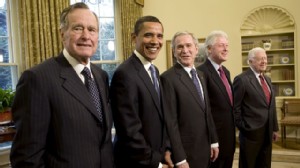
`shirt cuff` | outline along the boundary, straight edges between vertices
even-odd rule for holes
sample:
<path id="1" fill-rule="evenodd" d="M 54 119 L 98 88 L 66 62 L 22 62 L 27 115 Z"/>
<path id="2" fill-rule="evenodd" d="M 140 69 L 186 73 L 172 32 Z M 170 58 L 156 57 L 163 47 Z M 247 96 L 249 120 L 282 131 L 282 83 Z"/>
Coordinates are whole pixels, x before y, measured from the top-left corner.
<path id="1" fill-rule="evenodd" d="M 181 161 L 175 164 L 177 166 L 178 166 L 182 164 L 187 162 L 188 161 L 185 160 Z"/>
<path id="2" fill-rule="evenodd" d="M 212 145 L 211 143 L 211 148 L 215 148 L 219 147 L 219 144 L 217 143 L 213 143 Z"/>
<path id="3" fill-rule="evenodd" d="M 162 168 L 163 167 L 161 162 L 160 164 L 159 162 L 159 164 L 158 168 Z"/>

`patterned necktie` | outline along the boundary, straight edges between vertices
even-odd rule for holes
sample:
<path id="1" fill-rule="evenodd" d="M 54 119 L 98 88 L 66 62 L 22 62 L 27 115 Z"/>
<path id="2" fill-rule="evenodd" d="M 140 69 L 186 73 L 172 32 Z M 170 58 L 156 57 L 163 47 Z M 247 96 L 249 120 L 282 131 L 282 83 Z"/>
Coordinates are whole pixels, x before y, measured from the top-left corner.
<path id="1" fill-rule="evenodd" d="M 100 94 L 98 89 L 96 83 L 91 76 L 91 74 L 90 70 L 86 67 L 85 66 L 82 72 L 81 72 L 85 79 L 85 84 L 90 94 L 94 104 L 95 104 L 101 123 L 103 120 L 102 107 L 100 98 Z"/>
<path id="2" fill-rule="evenodd" d="M 264 92 L 267 102 L 268 106 L 270 102 L 270 92 L 266 83 L 262 75 L 259 75 L 260 80 L 262 88 Z"/>
<path id="3" fill-rule="evenodd" d="M 158 81 L 156 73 L 156 70 L 153 64 L 151 64 L 150 68 L 149 66 L 149 70 L 150 70 L 153 83 L 154 86 L 159 98 L 160 98 L 160 92 L 159 88 Z"/>
<path id="4" fill-rule="evenodd" d="M 225 87 L 231 103 L 231 105 L 233 105 L 233 101 L 232 92 L 228 81 L 224 72 L 223 68 L 221 66 L 218 70 L 220 74 L 220 77 Z"/>
<path id="5" fill-rule="evenodd" d="M 201 99 L 200 103 L 203 108 L 205 107 L 204 102 L 203 94 L 198 80 L 197 77 L 197 73 L 195 69 L 192 69 L 190 72 L 192 76 L 192 80 L 197 90 L 199 97 L 200 95 L 200 101 Z"/>

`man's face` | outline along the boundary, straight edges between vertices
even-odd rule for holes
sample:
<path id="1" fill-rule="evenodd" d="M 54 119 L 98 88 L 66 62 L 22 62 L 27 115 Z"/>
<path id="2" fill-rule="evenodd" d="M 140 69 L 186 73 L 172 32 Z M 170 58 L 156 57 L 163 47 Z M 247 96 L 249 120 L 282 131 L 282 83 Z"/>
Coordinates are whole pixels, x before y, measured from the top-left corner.
<path id="1" fill-rule="evenodd" d="M 261 73 L 265 71 L 267 67 L 267 56 L 265 51 L 258 51 L 257 53 L 256 51 L 255 58 L 254 56 L 253 60 L 249 60 L 249 63 L 252 68 L 258 73 Z"/>
<path id="2" fill-rule="evenodd" d="M 174 54 L 178 61 L 183 65 L 187 67 L 193 67 L 194 65 L 194 61 L 198 52 L 198 46 L 195 44 L 191 35 L 181 35 L 177 37 L 176 37 L 174 45 Z"/>
<path id="3" fill-rule="evenodd" d="M 86 9 L 76 9 L 67 15 L 68 23 L 67 27 L 63 28 L 62 27 L 61 33 L 63 44 L 66 49 L 72 57 L 73 57 L 80 62 L 84 64 L 86 64 L 91 56 L 93 56 L 96 51 L 98 44 L 99 29 L 97 20 L 95 16 L 90 10 Z"/>
<path id="4" fill-rule="evenodd" d="M 151 62 L 152 61 L 156 59 L 159 52 L 160 51 L 163 44 L 163 29 L 161 24 L 156 22 L 144 22 L 142 28 L 139 32 L 138 35 L 134 34 L 133 35 L 132 37 L 135 43 L 136 50 L 147 60 Z"/>
<path id="5" fill-rule="evenodd" d="M 208 52 L 210 56 L 211 59 L 218 64 L 220 64 L 228 59 L 228 42 L 226 38 L 222 37 L 218 37 L 217 39 L 216 37 L 216 41 L 214 45 L 208 47 Z"/>

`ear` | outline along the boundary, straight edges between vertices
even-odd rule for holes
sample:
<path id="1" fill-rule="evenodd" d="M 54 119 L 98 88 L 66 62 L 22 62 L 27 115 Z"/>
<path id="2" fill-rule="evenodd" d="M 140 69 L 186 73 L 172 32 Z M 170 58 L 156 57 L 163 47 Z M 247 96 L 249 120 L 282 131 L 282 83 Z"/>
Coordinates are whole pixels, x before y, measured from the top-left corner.
<path id="1" fill-rule="evenodd" d="M 64 40 L 64 35 L 65 31 L 60 28 L 59 31 L 60 29 L 60 35 L 63 42 Z"/>
<path id="2" fill-rule="evenodd" d="M 137 35 L 135 33 L 131 33 L 131 39 L 133 43 L 136 39 Z"/>

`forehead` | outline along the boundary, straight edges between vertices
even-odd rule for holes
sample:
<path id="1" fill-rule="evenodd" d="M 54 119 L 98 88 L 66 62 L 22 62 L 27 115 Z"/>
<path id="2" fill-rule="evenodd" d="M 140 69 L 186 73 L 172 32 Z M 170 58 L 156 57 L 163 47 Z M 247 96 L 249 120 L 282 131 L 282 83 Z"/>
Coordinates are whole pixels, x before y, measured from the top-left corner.
<path id="1" fill-rule="evenodd" d="M 74 24 L 79 23 L 84 23 L 89 25 L 93 25 L 94 23 L 96 26 L 97 22 L 98 24 L 96 16 L 88 9 L 74 9 L 73 11 L 69 13 L 68 18 L 68 20 Z"/>
<path id="2" fill-rule="evenodd" d="M 257 51 L 254 56 L 256 58 L 258 58 L 267 57 L 265 52 L 263 51 Z"/>
<path id="3" fill-rule="evenodd" d="M 215 43 L 226 43 L 227 45 L 228 41 L 225 37 L 219 36 L 218 38 L 217 36 Z"/>
<path id="4" fill-rule="evenodd" d="M 161 24 L 157 22 L 144 22 L 141 28 L 141 31 L 139 32 L 144 31 L 155 31 L 159 33 L 163 33 L 163 29 Z"/>
<path id="5" fill-rule="evenodd" d="M 175 38 L 177 39 L 175 40 L 177 44 L 191 43 L 195 43 L 193 41 L 193 39 L 190 35 L 184 34 L 186 35 L 181 35 Z"/>

